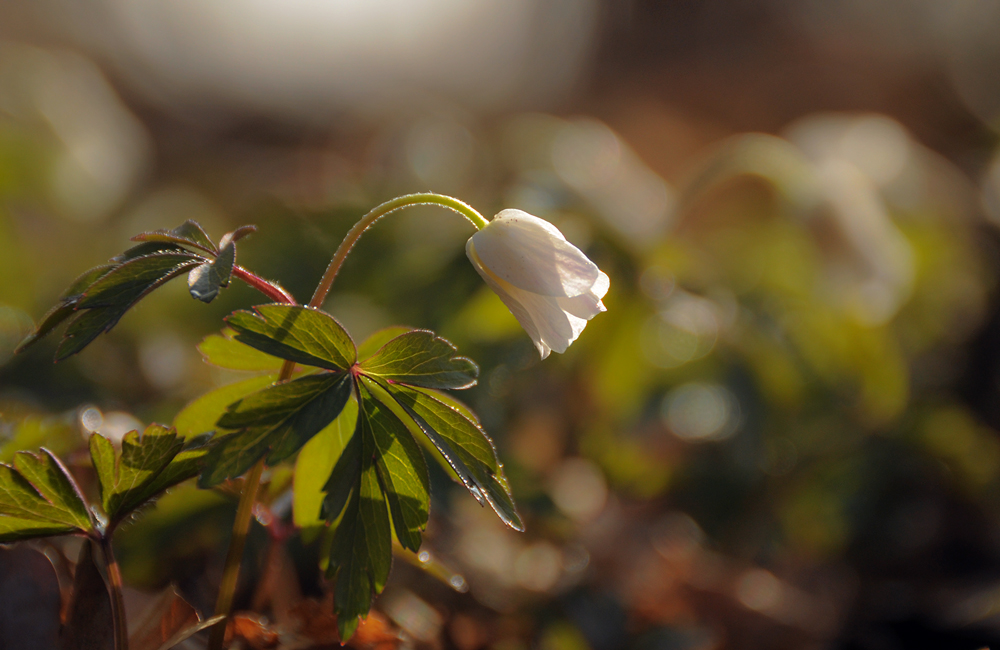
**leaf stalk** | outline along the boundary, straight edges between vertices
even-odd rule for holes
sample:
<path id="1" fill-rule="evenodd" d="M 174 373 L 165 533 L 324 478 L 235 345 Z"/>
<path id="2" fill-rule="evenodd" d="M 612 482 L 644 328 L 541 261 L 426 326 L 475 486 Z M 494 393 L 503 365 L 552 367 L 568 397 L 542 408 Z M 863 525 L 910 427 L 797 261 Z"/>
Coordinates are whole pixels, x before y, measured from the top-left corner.
<path id="1" fill-rule="evenodd" d="M 232 275 L 238 278 L 259 291 L 273 300 L 277 302 L 292 304 L 297 304 L 294 297 L 286 290 L 281 286 L 266 280 L 256 275 L 243 267 L 237 265 L 233 267 Z"/>

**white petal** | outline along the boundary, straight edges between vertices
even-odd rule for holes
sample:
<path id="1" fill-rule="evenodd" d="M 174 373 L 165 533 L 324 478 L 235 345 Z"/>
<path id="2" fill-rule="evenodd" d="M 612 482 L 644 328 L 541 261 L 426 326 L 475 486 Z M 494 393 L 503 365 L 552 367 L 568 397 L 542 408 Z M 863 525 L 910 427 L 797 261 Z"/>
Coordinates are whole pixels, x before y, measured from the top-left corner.
<path id="1" fill-rule="evenodd" d="M 555 299 L 560 308 L 569 314 L 581 319 L 588 320 L 600 313 L 606 310 L 602 302 L 592 295 L 582 295 L 569 298 L 557 298 Z"/>
<path id="2" fill-rule="evenodd" d="M 542 359 L 546 358 L 550 352 L 550 347 L 541 340 L 538 330 L 529 314 L 525 309 L 506 289 L 504 285 L 511 286 L 494 276 L 491 272 L 484 268 L 476 253 L 472 239 L 467 242 L 466 249 L 467 255 L 476 270 L 488 285 L 506 306 L 532 340 Z"/>
<path id="3" fill-rule="evenodd" d="M 607 293 L 610 287 L 610 279 L 603 271 L 599 271 L 599 276 L 589 291 L 599 299 L 602 299 Z"/>
<path id="4" fill-rule="evenodd" d="M 501 212 L 485 227 L 472 236 L 481 263 L 499 278 L 522 290 L 547 296 L 570 297 L 580 295 L 591 290 L 603 274 L 578 248 L 566 241 L 562 234 L 550 223 L 519 210 L 508 209 Z"/>
<path id="5" fill-rule="evenodd" d="M 530 315 L 539 332 L 540 340 L 555 352 L 562 353 L 577 339 L 584 329 L 588 319 L 579 317 L 565 311 L 557 301 L 562 300 L 573 300 L 573 298 L 563 299 L 535 294 L 511 287 L 514 291 L 513 295 Z"/>

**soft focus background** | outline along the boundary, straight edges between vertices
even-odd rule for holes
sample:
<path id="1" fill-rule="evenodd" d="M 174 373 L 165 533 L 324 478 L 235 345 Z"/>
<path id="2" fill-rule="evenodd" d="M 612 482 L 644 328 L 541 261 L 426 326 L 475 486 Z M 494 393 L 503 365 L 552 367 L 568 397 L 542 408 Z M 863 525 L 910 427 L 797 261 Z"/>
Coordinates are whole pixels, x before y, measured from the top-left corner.
<path id="1" fill-rule="evenodd" d="M 374 608 L 409 647 L 571 650 L 762 648 L 977 648 L 1000 643 L 1000 308 L 997 293 L 1000 209 L 1000 3 L 975 0 L 619 0 L 289 0 L 285 2 L 110 0 L 0 0 L 0 460 L 44 444 L 75 462 L 90 430 L 114 436 L 173 416 L 200 392 L 241 378 L 204 365 L 194 346 L 231 311 L 262 299 L 238 283 L 208 307 L 189 298 L 182 281 L 160 289 L 78 357 L 52 365 L 53 340 L 13 359 L 10 352 L 74 277 L 124 249 L 133 234 L 196 219 L 215 237 L 246 222 L 260 229 L 240 246 L 239 262 L 307 299 L 340 238 L 361 213 L 401 193 L 430 190 L 459 196 L 487 215 L 514 206 L 551 220 L 610 275 L 607 308 L 567 353 L 539 362 L 529 339 L 464 259 L 469 224 L 442 210 L 418 209 L 392 216 L 361 239 L 326 306 L 357 338 L 397 323 L 435 329 L 480 363 L 480 386 L 459 395 L 476 409 L 500 450 L 528 532 L 512 533 L 441 473 L 434 476 L 432 521 L 421 558 L 397 558 L 391 583 Z M 173 582 L 203 612 L 211 611 L 234 506 L 231 497 L 187 487 L 175 491 L 116 538 L 133 603 Z M 264 615 L 279 636 L 311 622 L 309 604 L 325 598 L 312 547 L 273 524 L 253 531 L 249 574 L 237 605 Z M 14 554 L 0 549 L 0 616 L 14 615 Z M 287 468 L 272 472 L 271 515 L 288 518 Z M 18 589 L 43 589 L 22 569 Z"/>

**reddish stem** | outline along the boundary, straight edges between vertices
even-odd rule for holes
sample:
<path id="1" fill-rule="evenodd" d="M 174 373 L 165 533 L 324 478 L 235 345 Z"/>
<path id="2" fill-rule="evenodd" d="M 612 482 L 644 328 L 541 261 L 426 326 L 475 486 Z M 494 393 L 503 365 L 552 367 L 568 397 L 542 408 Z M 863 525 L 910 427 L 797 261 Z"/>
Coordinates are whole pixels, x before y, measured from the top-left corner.
<path id="1" fill-rule="evenodd" d="M 246 283 L 277 302 L 286 303 L 294 305 L 298 304 L 292 295 L 279 285 L 268 281 L 256 275 L 243 267 L 236 265 L 233 269 L 232 274 Z"/>

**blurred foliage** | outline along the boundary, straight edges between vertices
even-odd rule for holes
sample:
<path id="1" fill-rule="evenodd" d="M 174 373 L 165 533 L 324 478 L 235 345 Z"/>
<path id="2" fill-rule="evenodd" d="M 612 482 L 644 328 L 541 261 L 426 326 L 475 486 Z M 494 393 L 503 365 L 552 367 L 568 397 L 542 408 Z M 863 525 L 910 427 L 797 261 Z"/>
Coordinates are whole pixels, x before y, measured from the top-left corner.
<path id="1" fill-rule="evenodd" d="M 343 233 L 366 210 L 387 197 L 427 187 L 461 196 L 485 213 L 514 206 L 552 221 L 612 278 L 607 308 L 563 356 L 539 363 L 529 340 L 464 258 L 468 225 L 448 214 L 420 208 L 382 221 L 359 242 L 325 307 L 359 340 L 394 323 L 439 331 L 481 366 L 480 383 L 464 395 L 496 443 L 528 532 L 509 532 L 431 464 L 431 522 L 416 560 L 397 548 L 397 569 L 374 608 L 415 644 L 424 647 L 568 648 L 866 647 L 868 635 L 930 632 L 973 648 L 999 640 L 1000 420 L 988 405 L 997 401 L 996 232 L 980 213 L 978 180 L 928 149 L 889 116 L 869 114 L 809 114 L 777 135 L 741 134 L 713 143 L 701 163 L 686 159 L 684 180 L 670 185 L 603 122 L 524 112 L 483 124 L 454 115 L 372 128 L 365 147 L 343 143 L 231 144 L 223 154 L 107 185 L 65 167 L 75 154 L 68 136 L 29 104 L 18 112 L 0 110 L 0 461 L 9 461 L 16 450 L 48 446 L 77 474 L 88 475 L 85 437 L 96 431 L 114 440 L 150 421 L 174 422 L 182 436 L 197 433 L 206 414 L 268 381 L 259 368 L 227 369 L 202 362 L 196 346 L 232 311 L 260 300 L 236 283 L 209 306 L 195 303 L 181 284 L 165 286 L 77 357 L 53 366 L 53 341 L 13 358 L 10 352 L 72 279 L 121 249 L 130 234 L 198 218 L 213 238 L 251 221 L 259 230 L 240 244 L 238 263 L 306 298 Z M 121 531 L 117 542 L 126 582 L 146 591 L 173 583 L 204 614 L 210 611 L 235 502 L 231 492 L 183 485 Z M 330 597 L 330 587 L 315 570 L 319 542 L 291 536 L 293 494 L 287 466 L 273 468 L 252 536 L 238 607 L 267 615 L 274 630 L 335 628 L 308 604 Z M 136 123 L 129 156 L 141 158 L 152 136 Z M 286 176 L 262 181 L 256 164 L 273 156 Z M 452 157 L 443 129 L 471 148 L 468 155 Z M 100 93 L 114 93 L 102 78 L 88 78 Z M 186 408 L 186 403 L 211 388 L 221 391 Z M 219 336 L 201 345 L 209 359 Z M 114 95 L 112 111 L 129 111 Z"/>

